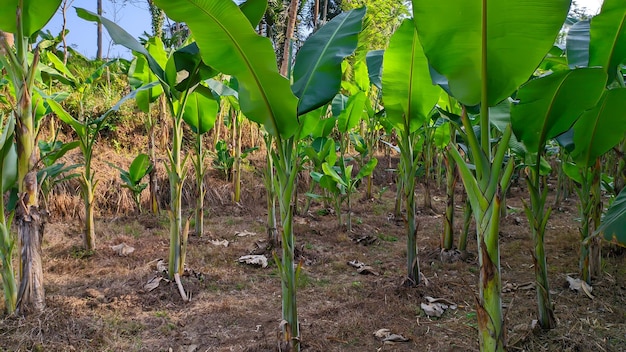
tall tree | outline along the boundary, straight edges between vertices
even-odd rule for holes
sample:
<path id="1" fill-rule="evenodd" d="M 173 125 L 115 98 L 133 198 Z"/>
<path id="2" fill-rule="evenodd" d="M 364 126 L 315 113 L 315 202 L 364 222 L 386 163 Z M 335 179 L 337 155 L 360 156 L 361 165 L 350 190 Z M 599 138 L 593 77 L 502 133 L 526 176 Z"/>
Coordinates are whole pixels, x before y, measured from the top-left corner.
<path id="1" fill-rule="evenodd" d="M 403 18 L 409 17 L 409 9 L 408 2 L 403 0 L 354 0 L 350 1 L 345 1 L 341 2 L 342 9 L 347 10 L 365 6 L 368 8 L 364 23 L 366 24 L 364 29 L 361 33 L 361 38 L 366 38 L 367 50 L 385 49 L 392 35 L 400 25 Z"/>
<path id="2" fill-rule="evenodd" d="M 291 0 L 287 17 L 288 19 L 283 46 L 282 57 L 280 68 L 280 74 L 288 78 L 289 74 L 290 62 L 290 58 L 292 54 L 292 38 L 293 40 L 296 24 L 296 19 L 298 12 L 299 4 L 299 0 Z"/>
<path id="3" fill-rule="evenodd" d="M 98 23 L 97 26 L 97 51 L 96 58 L 100 60 L 102 59 L 103 43 L 102 23 Z M 102 16 L 103 12 L 102 0 L 97 0 L 97 11 L 98 15 Z"/>
<path id="4" fill-rule="evenodd" d="M 165 18 L 164 12 L 160 8 L 155 5 L 152 0 L 147 0 L 149 7 L 151 15 L 151 22 L 153 34 L 156 37 L 163 39 L 163 26 Z"/>

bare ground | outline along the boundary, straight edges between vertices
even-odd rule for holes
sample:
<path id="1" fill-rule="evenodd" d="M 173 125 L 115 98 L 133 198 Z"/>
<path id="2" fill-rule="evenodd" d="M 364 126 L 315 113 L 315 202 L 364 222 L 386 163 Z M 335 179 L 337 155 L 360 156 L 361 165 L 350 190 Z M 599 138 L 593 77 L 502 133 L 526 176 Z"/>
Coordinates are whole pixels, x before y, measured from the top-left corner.
<path id="1" fill-rule="evenodd" d="M 277 351 L 281 313 L 280 282 L 276 266 L 271 259 L 268 268 L 255 268 L 237 263 L 237 258 L 256 248 L 255 243 L 265 240 L 265 204 L 259 172 L 249 171 L 244 179 L 244 199 L 239 205 L 229 202 L 229 186 L 223 181 L 209 178 L 206 231 L 203 237 L 191 237 L 187 262 L 190 274 L 182 279 L 185 289 L 193 295 L 190 302 L 183 302 L 174 284 L 163 283 L 150 293 L 143 286 L 156 274 L 156 261 L 168 257 L 168 224 L 166 215 L 134 215 L 129 209 L 119 211 L 122 194 L 113 181 L 103 187 L 102 204 L 108 204 L 96 222 L 99 250 L 93 255 L 81 251 L 80 201 L 76 194 L 56 203 L 58 215 L 47 225 L 44 241 L 44 268 L 47 309 L 40 315 L 0 318 L 0 348 L 9 351 Z M 307 216 L 296 218 L 296 240 L 304 267 L 299 282 L 298 300 L 303 349 L 310 351 L 476 351 L 478 347 L 474 306 L 478 271 L 475 255 L 464 261 L 444 263 L 440 260 L 439 239 L 441 231 L 444 194 L 434 191 L 434 211 L 420 211 L 418 239 L 421 269 L 426 281 L 416 289 L 401 286 L 406 270 L 406 243 L 404 227 L 391 218 L 395 193 L 391 189 L 372 200 L 355 201 L 353 234 L 338 225 L 335 217 L 316 203 Z M 568 289 L 566 275 L 577 276 L 579 243 L 576 200 L 567 200 L 552 214 L 546 238 L 550 281 L 558 327 L 550 331 L 535 331 L 530 326 L 535 316 L 535 289 L 528 285 L 534 279 L 528 223 L 521 209 L 525 190 L 514 187 L 508 200 L 509 214 L 502 222 L 500 244 L 508 347 L 510 351 L 626 351 L 626 256 L 624 251 L 604 246 L 604 275 L 593 283 L 593 299 Z M 439 318 L 428 318 L 420 307 L 426 296 L 444 298 L 459 305 L 456 310 L 449 309 Z M 384 344 L 372 333 L 384 327 L 411 340 L 403 343 Z M 356 259 L 371 266 L 378 275 L 361 275 L 346 263 Z M 125 243 L 135 248 L 135 252 L 125 257 L 116 256 L 109 246 Z M 376 241 L 366 246 L 355 242 L 352 238 L 368 236 Z M 229 247 L 213 245 L 210 240 L 229 240 Z M 377 176 L 375 190 L 380 191 L 386 178 Z M 470 235 L 468 252 L 475 253 L 476 242 Z M 237 231 L 251 231 L 257 235 L 235 236 Z M 462 218 L 461 209 L 457 209 L 457 219 Z"/>

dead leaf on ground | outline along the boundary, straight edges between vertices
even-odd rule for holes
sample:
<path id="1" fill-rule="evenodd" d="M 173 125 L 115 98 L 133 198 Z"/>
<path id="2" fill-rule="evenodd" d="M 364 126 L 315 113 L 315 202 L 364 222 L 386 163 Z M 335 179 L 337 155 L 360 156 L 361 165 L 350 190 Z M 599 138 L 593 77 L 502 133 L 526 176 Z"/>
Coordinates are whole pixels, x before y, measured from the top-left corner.
<path id="1" fill-rule="evenodd" d="M 255 266 L 259 266 L 263 268 L 267 267 L 268 263 L 268 261 L 265 255 L 244 255 L 246 256 L 242 256 L 237 260 L 241 263 L 242 263 Z"/>
<path id="2" fill-rule="evenodd" d="M 364 263 L 357 260 L 354 260 L 347 263 L 348 265 L 353 267 L 356 268 L 358 273 L 361 274 L 366 275 L 368 274 L 377 276 L 381 275 L 379 273 L 375 271 L 373 267 L 369 266 Z"/>
<path id="3" fill-rule="evenodd" d="M 434 298 L 429 296 L 425 296 L 425 298 L 429 303 L 421 303 L 421 308 L 427 316 L 432 317 L 441 317 L 447 309 L 451 309 L 455 310 L 458 306 L 454 303 L 444 298 Z"/>
<path id="4" fill-rule="evenodd" d="M 377 242 L 378 240 L 379 239 L 375 236 L 371 235 L 357 235 L 353 237 L 352 236 L 352 240 L 357 243 L 366 246 L 371 245 Z"/>
<path id="5" fill-rule="evenodd" d="M 243 231 L 239 231 L 235 233 L 235 236 L 240 237 L 256 236 L 257 234 L 253 232 L 245 230 Z"/>
<path id="6" fill-rule="evenodd" d="M 159 276 L 156 276 L 152 278 L 148 280 L 148 281 L 144 286 L 143 288 L 148 292 L 152 291 L 158 287 L 160 283 L 161 280 L 163 280 L 163 277 Z"/>
<path id="7" fill-rule="evenodd" d="M 588 284 L 584 281 L 579 279 L 575 279 L 571 277 L 568 275 L 566 278 L 569 284 L 569 288 L 572 290 L 580 292 L 581 291 L 585 293 L 590 299 L 594 299 L 595 298 L 591 293 L 593 289 L 593 287 Z"/>
<path id="8" fill-rule="evenodd" d="M 370 275 L 379 276 L 380 274 L 374 270 L 371 266 L 364 266 L 362 267 L 357 269 L 357 271 L 359 274 L 366 275 Z"/>
<path id="9" fill-rule="evenodd" d="M 122 244 L 111 246 L 111 249 L 119 256 L 127 256 L 135 251 L 135 248 L 124 243 L 120 243 Z"/>
<path id="10" fill-rule="evenodd" d="M 393 333 L 388 329 L 384 328 L 378 330 L 373 333 L 374 336 L 379 339 L 386 344 L 391 344 L 399 342 L 407 342 L 411 340 L 399 334 L 395 334 Z"/>
<path id="11" fill-rule="evenodd" d="M 213 244 L 211 245 L 219 246 L 228 247 L 229 243 L 229 241 L 225 239 L 221 240 L 209 240 L 209 243 Z"/>
<path id="12" fill-rule="evenodd" d="M 156 264 L 157 271 L 161 273 L 167 274 L 168 269 L 166 264 L 163 259 L 159 259 Z"/>

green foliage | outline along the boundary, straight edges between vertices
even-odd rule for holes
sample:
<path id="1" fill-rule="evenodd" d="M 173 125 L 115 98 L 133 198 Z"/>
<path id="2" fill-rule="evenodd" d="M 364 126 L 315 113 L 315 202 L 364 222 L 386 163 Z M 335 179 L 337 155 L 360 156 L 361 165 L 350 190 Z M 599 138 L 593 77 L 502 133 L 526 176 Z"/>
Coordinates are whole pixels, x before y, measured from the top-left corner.
<path id="1" fill-rule="evenodd" d="M 603 233 L 604 239 L 621 246 L 626 247 L 626 189 L 625 187 L 615 199 L 612 204 L 606 212 L 602 220 L 601 224 L 596 231 L 596 233 Z"/>
<path id="2" fill-rule="evenodd" d="M 402 22 L 402 18 L 406 18 L 409 14 L 408 1 L 400 0 L 353 0 L 351 1 L 342 1 L 342 6 L 344 10 L 353 9 L 366 6 L 368 10 L 365 19 L 366 26 L 360 36 L 360 42 L 364 43 L 367 51 L 377 49 L 384 49 L 388 46 L 389 39 Z"/>
<path id="3" fill-rule="evenodd" d="M 395 33 L 390 42 L 389 49 L 385 52 L 383 64 L 383 94 L 388 121 L 403 134 L 409 134 L 415 132 L 426 121 L 428 114 L 433 108 L 440 95 L 440 88 L 432 85 L 428 63 L 412 20 L 406 19 Z"/>
<path id="4" fill-rule="evenodd" d="M 229 180 L 231 175 L 234 164 L 235 159 L 231 152 L 227 142 L 223 140 L 218 140 L 215 146 L 215 152 L 212 153 L 213 155 L 212 167 L 222 172 L 225 179 Z M 241 154 L 241 160 L 245 159 L 248 155 L 254 151 L 258 150 L 258 147 L 251 147 L 243 150 Z"/>
<path id="5" fill-rule="evenodd" d="M 463 0 L 421 1 L 413 0 L 414 16 L 421 43 L 432 67 L 447 78 L 453 96 L 463 104 L 470 106 L 477 105 L 480 101 L 482 80 L 486 80 L 486 104 L 492 106 L 511 95 L 526 80 L 539 64 L 553 44 L 570 6 L 570 0 L 532 0 L 508 2 L 494 1 L 473 2 Z M 485 12 L 487 17 L 484 23 L 480 21 Z M 483 53 L 488 56 L 483 61 Z M 489 65 L 483 66 L 484 61 Z"/>
<path id="6" fill-rule="evenodd" d="M 142 191 L 149 185 L 146 183 L 141 183 L 142 179 L 151 172 L 154 166 L 152 164 L 148 155 L 144 153 L 137 155 L 131 163 L 128 170 L 124 170 L 118 166 L 108 163 L 111 166 L 120 171 L 120 177 L 124 183 L 122 186 L 128 189 L 132 192 L 134 200 L 139 211 L 141 211 L 141 205 L 140 198 Z"/>
<path id="7" fill-rule="evenodd" d="M 235 76 L 244 89 L 240 91 L 239 98 L 242 112 L 251 120 L 263 124 L 268 132 L 274 136 L 290 137 L 297 131 L 297 121 L 294 115 L 296 110 L 297 100 L 290 90 L 288 81 L 277 72 L 273 49 L 268 39 L 258 36 L 245 16 L 232 1 L 206 1 L 190 0 L 172 1 L 158 0 L 154 2 L 165 11 L 168 16 L 174 20 L 186 22 L 193 34 L 199 48 L 204 62 L 222 73 Z M 214 45 L 217 41 L 221 45 Z"/>
<path id="8" fill-rule="evenodd" d="M 542 151 L 547 141 L 567 131 L 578 118 L 582 112 L 596 105 L 602 94 L 606 79 L 606 73 L 601 68 L 583 68 L 579 69 L 559 72 L 547 76 L 532 80 L 522 86 L 517 93 L 518 102 L 511 107 L 511 122 L 516 136 L 523 142 L 529 152 L 534 153 Z M 584 90 L 579 88 L 585 86 Z"/>
<path id="9" fill-rule="evenodd" d="M 21 13 L 23 14 L 22 19 L 22 36 L 29 37 L 38 31 L 46 25 L 55 13 L 62 0 L 52 0 L 43 2 L 32 0 L 3 0 L 0 4 L 0 11 L 3 15 L 0 18 L 0 30 L 5 32 L 14 33 L 18 33 L 18 28 L 16 20 L 16 14 L 19 4 L 22 4 Z"/>
<path id="10" fill-rule="evenodd" d="M 54 186 L 70 179 L 80 176 L 78 173 L 68 173 L 80 166 L 80 164 L 67 165 L 61 162 L 56 162 L 61 158 L 69 151 L 78 147 L 80 142 L 76 141 L 67 143 L 56 141 L 47 142 L 40 139 L 38 145 L 43 166 L 37 173 L 38 182 L 41 186 L 41 190 L 45 206 L 49 205 L 49 198 Z"/>
<path id="11" fill-rule="evenodd" d="M 293 70 L 294 82 L 291 88 L 295 95 L 299 98 L 298 107 L 298 115 L 317 109 L 333 98 L 339 90 L 341 82 L 341 69 L 340 65 L 344 58 L 352 54 L 357 46 L 358 35 L 362 28 L 362 21 L 365 14 L 365 8 L 346 12 L 334 18 L 308 38 L 296 56 L 296 63 Z M 319 72 L 325 72 L 322 76 Z"/>

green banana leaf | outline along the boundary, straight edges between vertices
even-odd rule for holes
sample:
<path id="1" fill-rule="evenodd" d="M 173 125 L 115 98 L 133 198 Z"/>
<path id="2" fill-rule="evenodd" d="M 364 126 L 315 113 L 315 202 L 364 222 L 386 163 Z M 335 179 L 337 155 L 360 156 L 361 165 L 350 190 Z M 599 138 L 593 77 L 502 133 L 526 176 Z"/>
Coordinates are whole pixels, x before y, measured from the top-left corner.
<path id="1" fill-rule="evenodd" d="M 353 65 L 352 78 L 357 88 L 361 91 L 368 93 L 370 89 L 371 83 L 369 77 L 367 65 L 365 59 L 357 61 Z"/>
<path id="2" fill-rule="evenodd" d="M 584 168 L 591 166 L 597 158 L 604 154 L 618 143 L 625 137 L 626 132 L 626 110 L 623 109 L 626 104 L 626 88 L 619 88 L 617 89 L 607 90 L 594 108 L 583 113 L 573 127 L 574 131 L 574 149 L 571 153 L 573 159 L 579 167 Z"/>
<path id="3" fill-rule="evenodd" d="M 527 81 L 552 46 L 566 18 L 571 0 L 534 0 L 514 1 L 492 0 L 441 0 L 433 1 L 413 0 L 413 11 L 419 37 L 429 62 L 436 71 L 447 78 L 452 95 L 465 105 L 472 106 L 481 102 L 482 76 L 485 80 L 487 105 L 492 106 L 508 97 L 523 83 Z M 487 16 L 483 22 L 483 12 Z M 486 55 L 483 61 L 483 50 Z"/>
<path id="4" fill-rule="evenodd" d="M 181 92 L 185 91 L 188 87 L 192 87 L 201 81 L 206 80 L 217 75 L 218 72 L 205 64 L 202 60 L 201 54 L 196 42 L 193 42 L 175 51 L 170 58 L 166 67 L 167 75 L 171 74 L 173 77 L 169 79 L 169 84 Z M 189 75 L 180 81 L 177 81 L 179 72 L 184 71 L 189 72 Z M 197 70 L 197 74 L 191 75 L 192 70 Z M 175 70 L 171 69 L 172 62 L 174 63 Z"/>
<path id="5" fill-rule="evenodd" d="M 566 52 L 568 64 L 571 69 L 582 67 L 587 67 L 589 63 L 590 28 L 590 20 L 583 20 L 576 23 L 570 28 L 566 37 Z"/>
<path id="6" fill-rule="evenodd" d="M 0 188 L 3 194 L 13 187 L 17 179 L 17 156 L 16 147 L 13 141 L 13 136 L 15 125 L 15 118 L 12 113 L 2 128 L 2 132 L 0 136 L 0 163 L 2 166 L 1 181 L 2 183 Z M 4 116 L 0 116 L 0 121 L 4 120 Z"/>
<path id="7" fill-rule="evenodd" d="M 258 26 L 266 11 L 268 6 L 268 0 L 247 0 L 239 6 L 241 10 L 249 21 L 251 25 L 255 28 Z"/>
<path id="8" fill-rule="evenodd" d="M 362 21 L 366 11 L 365 7 L 342 13 L 334 18 L 309 37 L 297 53 L 293 73 L 294 82 L 291 88 L 294 94 L 299 98 L 298 115 L 314 110 L 332 100 L 339 90 L 341 83 L 341 64 L 344 58 L 352 54 L 357 46 L 359 34 L 362 28 Z"/>
<path id="9" fill-rule="evenodd" d="M 428 63 L 421 46 L 413 21 L 406 18 L 390 39 L 389 47 L 384 54 L 382 83 L 383 87 L 383 97 L 387 118 L 391 124 L 405 133 L 412 133 L 421 127 L 426 120 L 429 113 L 437 102 L 441 91 L 439 87 L 432 84 Z"/>
<path id="10" fill-rule="evenodd" d="M 382 79 L 381 81 L 382 73 L 382 66 L 383 60 L 384 50 L 371 50 L 366 55 L 366 60 L 370 82 L 374 85 L 379 89 L 382 89 Z"/>
<path id="11" fill-rule="evenodd" d="M 132 78 L 136 80 L 136 84 L 133 88 L 138 88 L 144 84 L 158 81 L 158 77 L 153 73 L 148 65 L 148 61 L 144 55 L 139 54 L 135 56 L 135 58 L 129 70 L 129 78 Z M 165 67 L 168 60 L 168 56 L 164 48 L 162 40 L 156 37 L 151 37 L 146 44 L 146 49 L 160 67 Z M 151 103 L 155 102 L 158 97 L 163 93 L 163 88 L 160 86 L 155 86 L 153 89 L 144 91 L 137 94 L 136 99 L 137 106 L 144 112 L 148 114 L 150 102 Z"/>
<path id="12" fill-rule="evenodd" d="M 128 173 L 129 180 L 135 185 L 139 183 L 151 170 L 153 166 L 148 155 L 143 153 L 141 153 L 133 160 L 129 168 Z"/>
<path id="13" fill-rule="evenodd" d="M 594 107 L 602 95 L 606 79 L 606 74 L 601 68 L 581 68 L 568 71 L 563 71 L 529 81 L 519 89 L 516 97 L 518 101 L 511 106 L 511 123 L 516 137 L 523 142 L 529 152 L 535 153 L 544 147 L 547 141 L 561 134 L 569 129 L 580 115 L 586 110 Z"/>
<path id="14" fill-rule="evenodd" d="M 592 19 L 590 31 L 591 40 L 589 46 L 589 66 L 600 66 L 605 68 L 608 73 L 608 83 L 612 82 L 617 72 L 618 66 L 626 60 L 626 7 L 623 0 L 606 0 L 601 13 Z M 617 5 L 620 2 L 621 6 Z"/>
<path id="15" fill-rule="evenodd" d="M 626 248 L 626 188 L 623 188 L 603 217 L 601 224 L 596 231 L 596 233 L 604 233 L 604 239 Z"/>
<path id="16" fill-rule="evenodd" d="M 345 133 L 349 131 L 358 125 L 361 120 L 365 107 L 367 96 L 364 92 L 359 92 L 355 95 L 352 95 L 348 100 L 345 108 L 339 115 L 337 121 L 337 127 L 340 132 Z"/>
<path id="17" fill-rule="evenodd" d="M 363 179 L 365 177 L 367 177 L 372 174 L 375 169 L 377 165 L 378 161 L 376 158 L 372 158 L 366 164 L 361 167 L 355 178 L 356 181 Z"/>
<path id="18" fill-rule="evenodd" d="M 45 54 L 48 60 L 56 70 L 69 80 L 73 86 L 77 86 L 77 80 L 62 61 L 51 51 L 46 51 Z"/>
<path id="19" fill-rule="evenodd" d="M 327 162 L 326 162 L 322 164 L 322 169 L 324 172 L 324 174 L 330 177 L 341 186 L 348 187 L 348 185 L 346 181 L 340 176 L 334 166 L 331 165 Z"/>
<path id="20" fill-rule="evenodd" d="M 17 18 L 16 13 L 19 3 L 23 2 L 22 11 L 23 35 L 29 37 L 40 30 L 48 23 L 59 7 L 61 0 L 1 0 L 0 5 L 0 30 L 6 32 L 13 33 L 17 33 Z"/>
<path id="21" fill-rule="evenodd" d="M 10 190 L 14 186 L 17 181 L 18 166 L 17 165 L 18 161 L 17 150 L 15 143 L 11 143 L 6 145 L 2 150 L 2 185 L 1 189 L 3 194 Z"/>
<path id="22" fill-rule="evenodd" d="M 214 99 L 213 94 L 209 88 L 202 86 L 198 86 L 188 97 L 183 114 L 183 119 L 190 127 L 194 133 L 203 134 L 212 129 L 215 123 L 219 106 L 217 101 Z"/>
<path id="23" fill-rule="evenodd" d="M 270 40 L 258 35 L 251 26 L 241 25 L 249 21 L 234 2 L 219 0 L 155 0 L 155 4 L 164 10 L 168 17 L 176 21 L 185 22 L 189 27 L 200 49 L 203 61 L 208 65 L 221 72 L 236 77 L 239 83 L 239 99 L 242 112 L 251 120 L 264 125 L 265 129 L 272 135 L 287 138 L 293 135 L 298 127 L 297 112 L 297 100 L 291 91 L 288 80 L 279 74 L 276 64 L 276 58 Z"/>
<path id="24" fill-rule="evenodd" d="M 326 105 L 300 116 L 299 119 L 302 126 L 301 129 L 300 140 L 309 136 L 314 138 L 330 136 L 337 122 L 337 118 L 332 116 L 330 117 L 326 117 L 328 106 Z"/>

